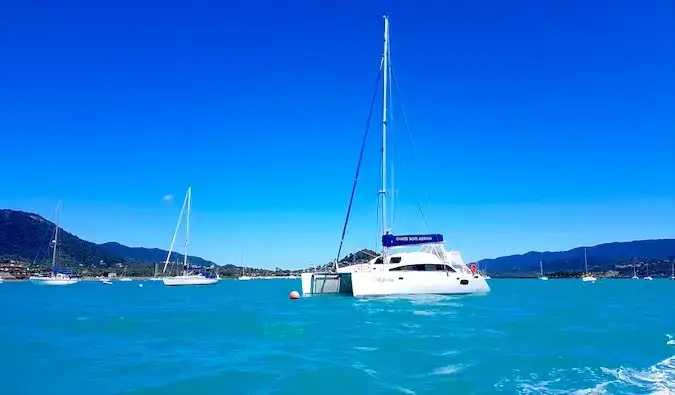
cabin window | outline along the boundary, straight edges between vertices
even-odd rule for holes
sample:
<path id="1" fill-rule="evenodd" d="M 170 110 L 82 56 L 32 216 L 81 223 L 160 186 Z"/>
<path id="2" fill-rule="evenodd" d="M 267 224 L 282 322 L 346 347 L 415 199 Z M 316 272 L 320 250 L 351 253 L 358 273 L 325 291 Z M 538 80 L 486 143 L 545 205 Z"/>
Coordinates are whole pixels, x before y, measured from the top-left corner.
<path id="1" fill-rule="evenodd" d="M 383 262 L 383 261 L 382 257 L 378 257 L 375 262 L 375 264 L 382 264 Z"/>
<path id="2" fill-rule="evenodd" d="M 393 268 L 388 271 L 441 271 L 456 272 L 453 268 L 447 265 L 439 264 L 419 264 L 415 265 L 407 265 Z"/>
<path id="3" fill-rule="evenodd" d="M 401 262 L 401 257 L 391 257 L 389 263 L 394 264 L 396 264 Z"/>

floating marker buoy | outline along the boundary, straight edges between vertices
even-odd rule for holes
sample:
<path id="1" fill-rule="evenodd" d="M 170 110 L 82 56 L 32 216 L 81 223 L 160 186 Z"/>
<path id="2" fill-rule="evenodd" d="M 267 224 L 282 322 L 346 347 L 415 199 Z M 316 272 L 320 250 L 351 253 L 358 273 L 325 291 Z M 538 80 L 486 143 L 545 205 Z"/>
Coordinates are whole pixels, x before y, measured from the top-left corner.
<path id="1" fill-rule="evenodd" d="M 140 284 L 137 286 L 142 287 L 143 287 L 143 284 Z"/>
<path id="2" fill-rule="evenodd" d="M 299 299 L 300 297 L 299 293 L 296 291 L 292 291 L 289 296 L 290 299 L 293 300 Z"/>

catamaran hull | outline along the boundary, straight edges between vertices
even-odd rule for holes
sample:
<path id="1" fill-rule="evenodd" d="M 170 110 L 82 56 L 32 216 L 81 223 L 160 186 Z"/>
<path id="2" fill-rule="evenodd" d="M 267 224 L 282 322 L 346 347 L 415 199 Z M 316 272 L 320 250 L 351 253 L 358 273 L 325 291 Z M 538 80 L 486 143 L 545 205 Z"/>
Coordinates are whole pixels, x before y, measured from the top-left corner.
<path id="1" fill-rule="evenodd" d="M 351 274 L 352 289 L 354 297 L 401 295 L 432 294 L 448 295 L 459 294 L 488 293 L 491 289 L 483 277 L 455 273 L 435 272 L 411 272 L 399 271 L 397 272 L 357 272 Z"/>
<path id="2" fill-rule="evenodd" d="M 61 278 L 39 277 L 30 277 L 29 279 L 33 284 L 40 285 L 49 285 L 54 286 L 67 285 L 71 285 L 79 282 L 79 279 L 71 278 L 64 278 L 66 279 Z"/>
<path id="3" fill-rule="evenodd" d="M 301 277 L 303 294 L 350 294 L 356 297 L 362 297 L 431 294 L 444 295 L 458 295 L 462 294 L 489 293 L 491 289 L 483 277 L 464 274 L 440 272 L 412 272 L 398 271 L 392 272 L 374 271 L 372 272 L 359 272 L 332 274 L 303 273 Z"/>
<path id="4" fill-rule="evenodd" d="M 178 276 L 174 277 L 166 277 L 162 279 L 164 285 L 169 286 L 177 286 L 200 285 L 213 285 L 218 282 L 218 278 L 209 278 L 202 276 Z"/>

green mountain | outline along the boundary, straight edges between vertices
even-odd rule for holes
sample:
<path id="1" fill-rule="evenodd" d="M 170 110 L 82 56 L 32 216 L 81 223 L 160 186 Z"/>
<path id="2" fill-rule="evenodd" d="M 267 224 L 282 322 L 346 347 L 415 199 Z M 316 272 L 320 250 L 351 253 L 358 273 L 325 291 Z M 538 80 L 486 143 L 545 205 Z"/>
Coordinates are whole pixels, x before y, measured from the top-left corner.
<path id="1" fill-rule="evenodd" d="M 615 242 L 586 247 L 586 253 L 589 270 L 596 273 L 605 272 L 615 276 L 633 276 L 633 263 L 636 267 L 639 275 L 645 275 L 648 267 L 650 272 L 653 276 L 671 276 L 671 264 L 675 259 L 675 239 L 655 239 L 624 242 Z M 478 264 L 479 268 L 486 269 L 490 275 L 499 276 L 535 276 L 539 271 L 539 262 L 541 261 L 546 272 L 564 276 L 575 273 L 581 273 L 584 269 L 584 247 L 578 247 L 570 250 L 555 252 L 539 252 L 533 251 L 520 255 L 514 255 L 482 260 Z"/>
<path id="2" fill-rule="evenodd" d="M 88 267 L 107 268 L 121 265 L 130 267 L 139 266 L 151 266 L 166 259 L 168 252 L 164 250 L 139 247 L 129 247 L 113 242 L 98 244 L 84 240 L 60 228 L 58 253 L 59 265 L 69 267 Z M 0 214 L 0 258 L 6 258 L 29 262 L 35 261 L 39 264 L 46 264 L 51 261 L 50 246 L 56 224 L 36 214 L 6 209 L 1 209 Z M 194 256 L 189 256 L 189 263 L 201 266 L 211 266 L 213 262 Z M 184 255 L 173 253 L 172 260 L 182 261 Z"/>

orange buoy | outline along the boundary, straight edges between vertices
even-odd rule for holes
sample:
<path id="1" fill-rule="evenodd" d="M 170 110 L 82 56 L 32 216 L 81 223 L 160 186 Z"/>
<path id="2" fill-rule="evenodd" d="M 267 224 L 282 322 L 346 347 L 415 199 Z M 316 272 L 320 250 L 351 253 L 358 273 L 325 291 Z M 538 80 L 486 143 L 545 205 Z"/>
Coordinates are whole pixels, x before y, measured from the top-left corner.
<path id="1" fill-rule="evenodd" d="M 300 298 L 300 296 L 298 292 L 294 290 L 290 293 L 289 297 L 291 300 L 295 300 Z"/>

